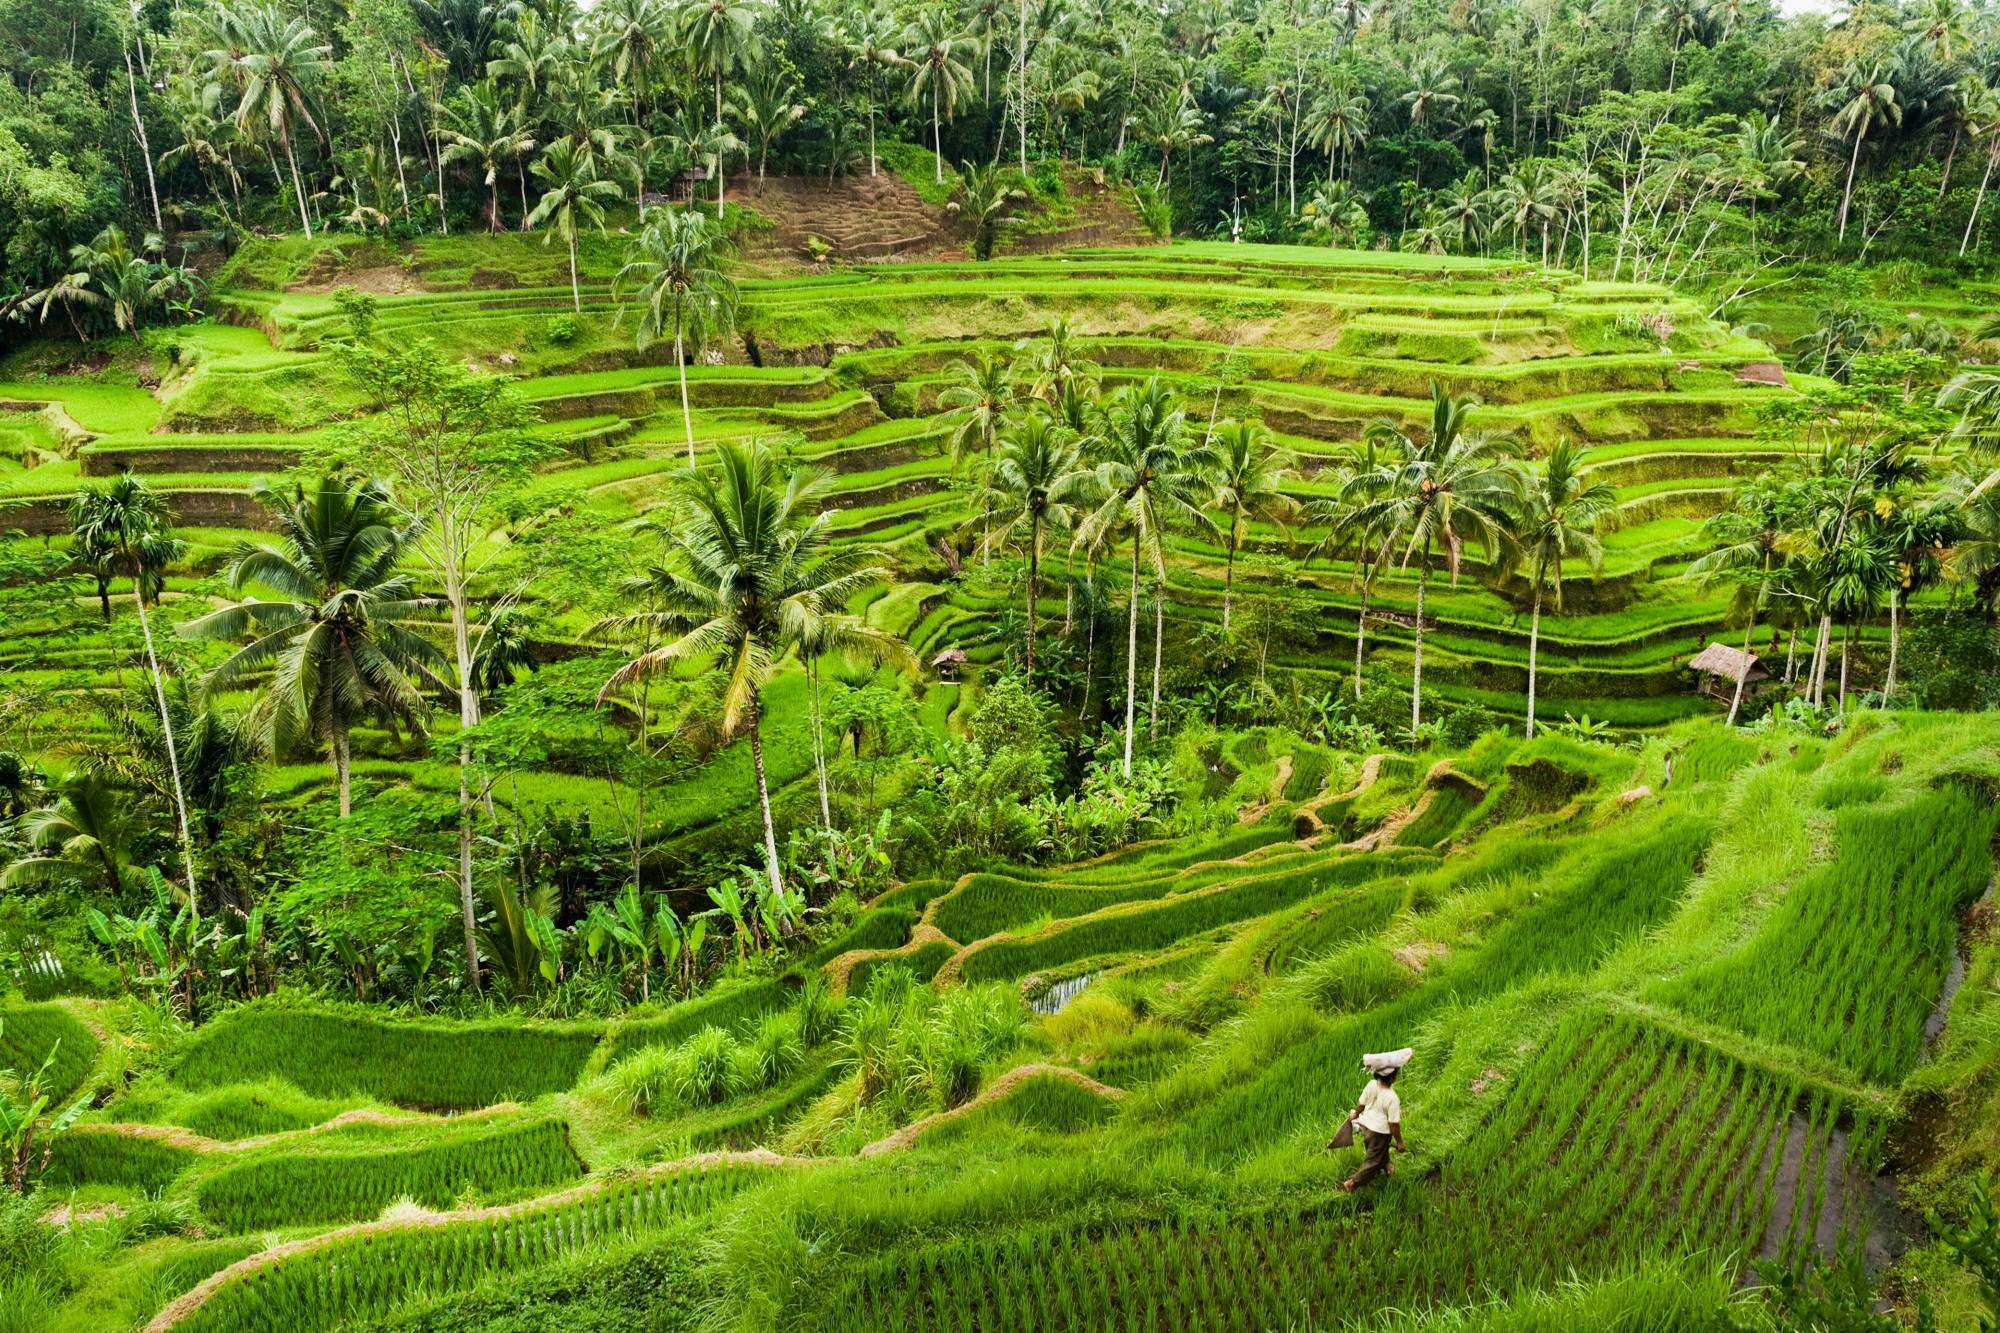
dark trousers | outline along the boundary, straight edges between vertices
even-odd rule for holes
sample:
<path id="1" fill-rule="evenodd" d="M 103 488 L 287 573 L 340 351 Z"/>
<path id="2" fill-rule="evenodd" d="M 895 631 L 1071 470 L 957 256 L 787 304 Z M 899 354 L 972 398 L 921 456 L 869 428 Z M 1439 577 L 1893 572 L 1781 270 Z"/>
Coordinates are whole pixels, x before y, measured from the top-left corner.
<path id="1" fill-rule="evenodd" d="M 1365 1152 L 1363 1163 L 1351 1178 L 1352 1185 L 1357 1188 L 1388 1170 L 1392 1138 L 1390 1134 L 1376 1132 L 1366 1128 L 1357 1126 L 1358 1133 L 1363 1137 Z"/>

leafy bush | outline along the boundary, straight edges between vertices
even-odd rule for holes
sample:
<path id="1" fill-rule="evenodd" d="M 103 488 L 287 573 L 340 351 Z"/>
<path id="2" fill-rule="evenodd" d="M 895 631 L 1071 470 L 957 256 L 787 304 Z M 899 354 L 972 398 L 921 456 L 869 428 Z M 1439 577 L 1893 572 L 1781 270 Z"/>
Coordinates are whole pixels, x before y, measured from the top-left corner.
<path id="1" fill-rule="evenodd" d="M 799 1010 L 769 1012 L 750 1025 L 733 1051 L 729 1085 L 738 1093 L 758 1090 L 779 1083 L 798 1066 L 803 1057 L 805 1048 Z"/>

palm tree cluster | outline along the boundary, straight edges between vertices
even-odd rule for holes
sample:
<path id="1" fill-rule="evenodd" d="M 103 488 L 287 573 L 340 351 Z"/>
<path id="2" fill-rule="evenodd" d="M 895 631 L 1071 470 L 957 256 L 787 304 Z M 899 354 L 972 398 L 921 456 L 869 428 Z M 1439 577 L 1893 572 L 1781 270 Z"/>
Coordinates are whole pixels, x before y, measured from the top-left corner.
<path id="1" fill-rule="evenodd" d="M 1023 343 L 1011 365 L 989 356 L 954 362 L 938 401 L 954 422 L 950 437 L 955 459 L 975 461 L 977 545 L 982 552 L 1016 546 L 1025 560 L 1023 674 L 1033 682 L 1044 554 L 1050 539 L 1066 539 L 1072 561 L 1082 555 L 1093 596 L 1095 563 L 1123 546 L 1126 559 L 1126 667 L 1121 767 L 1129 777 L 1137 729 L 1142 604 L 1150 595 L 1154 618 L 1148 724 L 1158 730 L 1170 535 L 1180 531 L 1222 546 L 1222 631 L 1232 633 L 1238 556 L 1253 542 L 1253 523 L 1275 527 L 1271 548 L 1350 561 L 1360 596 L 1354 688 L 1360 690 L 1370 590 L 1383 569 L 1410 568 L 1417 574 L 1411 726 L 1420 728 L 1425 599 L 1433 573 L 1441 568 L 1453 579 L 1474 559 L 1496 580 L 1525 566 L 1531 626 L 1528 729 L 1533 734 L 1536 651 L 1544 602 L 1560 613 L 1566 566 L 1600 563 L 1596 529 L 1612 508 L 1612 490 L 1583 470 L 1584 450 L 1563 441 L 1538 468 L 1514 457 L 1507 437 L 1470 427 L 1478 404 L 1435 388 L 1428 431 L 1377 421 L 1350 457 L 1315 475 L 1333 494 L 1301 506 L 1285 489 L 1298 476 L 1296 462 L 1255 420 L 1190 421 L 1187 408 L 1159 376 L 1100 394 L 1096 368 L 1081 356 L 1073 330 L 1058 319 L 1046 337 Z"/>

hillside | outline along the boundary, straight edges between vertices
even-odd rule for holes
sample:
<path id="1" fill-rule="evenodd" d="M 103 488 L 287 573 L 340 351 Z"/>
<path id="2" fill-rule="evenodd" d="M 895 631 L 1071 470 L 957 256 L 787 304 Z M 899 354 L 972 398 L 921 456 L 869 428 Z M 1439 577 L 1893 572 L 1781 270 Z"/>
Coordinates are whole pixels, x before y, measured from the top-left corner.
<path id="1" fill-rule="evenodd" d="M 257 1002 L 183 1039 L 129 1028 L 118 1006 L 75 1002 L 7 1012 L 9 1039 L 71 1042 L 66 1083 L 111 1064 L 139 1077 L 59 1143 L 51 1186 L 124 1243 L 40 1328 L 112 1329 L 215 1331 L 481 1327 L 503 1316 L 554 1326 L 694 1327 L 698 1310 L 785 1328 L 1324 1328 L 1382 1311 L 1508 1296 L 1566 1327 L 1649 1306 L 1648 1328 L 1722 1328 L 1749 1262 L 1866 1253 L 1966 1325 L 1971 1295 L 1907 1211 L 1963 1188 L 1949 1148 L 1992 1109 L 1992 881 L 2000 734 L 1985 720 L 1903 714 L 1861 718 L 1836 740 L 1685 724 L 1630 750 L 1601 743 L 1488 736 L 1461 753 L 1427 757 L 1333 755 L 1314 782 L 1292 783 L 1305 754 L 1271 732 L 1235 736 L 1227 752 L 1263 815 L 1212 838 L 1143 844 L 1082 866 L 1012 867 L 893 888 L 835 938 L 774 976 L 602 1022 L 440 1025 L 323 1003 Z M 1406 1043 L 1417 1049 L 1401 1088 L 1412 1151 L 1374 1197 L 1350 1201 L 1337 1187 L 1357 1157 L 1320 1146 L 1360 1083 L 1359 1054 Z M 907 1127 L 942 1059 L 967 1059 L 979 1096 Z M 714 1046 L 740 1071 L 708 1090 L 698 1070 Z M 968 1055 L 941 1056 L 932 1043 L 983 1030 Z"/>

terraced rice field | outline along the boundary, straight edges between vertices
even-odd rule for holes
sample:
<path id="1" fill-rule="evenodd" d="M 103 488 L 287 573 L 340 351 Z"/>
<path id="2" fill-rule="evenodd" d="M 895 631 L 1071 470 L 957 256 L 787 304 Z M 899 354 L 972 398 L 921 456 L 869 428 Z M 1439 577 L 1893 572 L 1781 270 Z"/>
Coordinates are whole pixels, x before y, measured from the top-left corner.
<path id="1" fill-rule="evenodd" d="M 77 1208 L 183 1200 L 203 1232 L 133 1250 L 132 1277 L 63 1312 L 66 1327 L 254 1333 L 416 1326 L 449 1310 L 588 1311 L 611 1274 L 662 1262 L 675 1274 L 647 1296 L 664 1328 L 692 1327 L 690 1293 L 790 1328 L 1262 1330 L 1626 1281 L 1693 1311 L 1718 1312 L 1751 1264 L 1889 1250 L 1897 1234 L 1876 1173 L 1898 1154 L 1896 1098 L 1944 1036 L 1925 1021 L 1964 943 L 1956 927 L 1994 878 L 1991 719 L 1868 713 L 1835 740 L 1679 723 L 1634 749 L 1551 736 L 1529 743 L 1496 733 L 1426 766 L 1372 757 L 1355 783 L 1277 802 L 1240 826 L 1066 866 L 1000 865 L 895 887 L 770 975 L 608 1023 L 449 1023 L 387 1019 L 362 1008 L 259 1001 L 173 1044 L 169 1060 L 89 1114 L 56 1153 L 54 1179 Z M 913 971 L 942 1015 L 984 981 L 1038 1002 L 1030 1024 L 957 1111 L 896 1126 L 851 1109 L 867 1075 L 848 1044 Z M 1419 1052 L 1401 1084 L 1413 1152 L 1364 1200 L 1337 1189 L 1356 1154 L 1321 1148 L 1357 1089 L 1359 1053 L 1405 1044 Z M 101 1077 L 98 1006 L 79 1001 L 0 1012 L 10 1061 L 54 1047 Z M 636 1116 L 624 1099 L 650 1061 L 699 1080 L 709 1052 L 722 1062 L 700 1090 L 666 1088 Z M 1283 737 L 1257 732 L 1230 747 L 1272 782 Z M 1407 840 L 1378 836 L 1419 827 L 1442 792 L 1466 807 Z M 749 1235 L 788 1256 L 775 1272 L 733 1248 Z M 796 1044 L 778 1067 L 749 1060 L 776 1031 Z"/>

